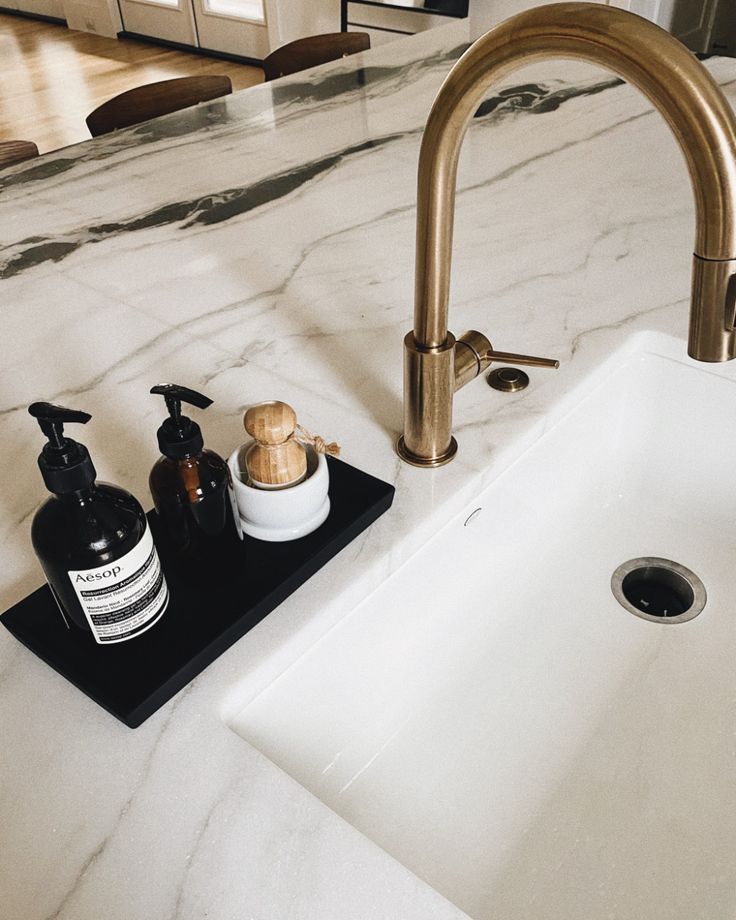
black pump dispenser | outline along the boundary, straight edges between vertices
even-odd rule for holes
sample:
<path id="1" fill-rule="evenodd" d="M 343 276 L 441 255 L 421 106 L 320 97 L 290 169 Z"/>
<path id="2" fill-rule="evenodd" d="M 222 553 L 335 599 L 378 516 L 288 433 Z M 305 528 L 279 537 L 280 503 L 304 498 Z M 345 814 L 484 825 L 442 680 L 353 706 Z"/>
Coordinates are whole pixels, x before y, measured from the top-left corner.
<path id="1" fill-rule="evenodd" d="M 157 434 L 159 447 L 163 455 L 176 460 L 200 453 L 204 443 L 199 425 L 188 417 L 181 414 L 181 403 L 184 402 L 201 409 L 206 409 L 212 404 L 212 400 L 192 389 L 174 384 L 163 384 L 152 387 L 150 393 L 164 396 L 169 415 L 159 428 Z"/>
<path id="2" fill-rule="evenodd" d="M 135 497 L 118 486 L 96 481 L 96 471 L 86 447 L 64 435 L 64 424 L 72 422 L 87 424 L 90 414 L 42 402 L 35 402 L 29 408 L 29 413 L 38 423 L 47 440 L 37 461 L 45 484 L 52 494 L 35 513 L 31 529 L 32 543 L 67 626 L 72 623 L 88 634 L 80 640 L 87 642 L 90 635 L 98 645 L 114 644 L 137 637 L 156 623 L 168 604 L 168 590 L 144 511 Z"/>
<path id="3" fill-rule="evenodd" d="M 81 491 L 95 481 L 96 473 L 93 463 L 85 446 L 63 435 L 64 424 L 70 422 L 86 423 L 92 418 L 88 413 L 69 409 L 44 402 L 35 402 L 28 409 L 30 415 L 35 418 L 48 441 L 38 458 L 38 463 L 47 489 L 55 494 L 64 494 Z"/>

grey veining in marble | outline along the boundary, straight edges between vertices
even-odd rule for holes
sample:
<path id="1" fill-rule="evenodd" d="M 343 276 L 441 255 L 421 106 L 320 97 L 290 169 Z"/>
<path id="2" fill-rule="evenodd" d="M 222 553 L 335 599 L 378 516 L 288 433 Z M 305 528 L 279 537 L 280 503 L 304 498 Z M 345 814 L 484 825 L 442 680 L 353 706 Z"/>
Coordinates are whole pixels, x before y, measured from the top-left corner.
<path id="1" fill-rule="evenodd" d="M 392 510 L 135 733 L 125 729 L 0 631 L 0 886 L 3 920 L 283 920 L 451 920 L 461 913 L 322 805 L 229 730 L 230 716 L 321 636 L 544 431 L 548 413 L 585 372 L 632 333 L 652 328 L 685 338 L 693 223 L 691 192 L 678 149 L 645 99 L 610 75 L 564 62 L 538 66 L 493 91 L 469 131 L 460 165 L 450 328 L 484 330 L 498 348 L 559 357 L 563 366 L 511 400 L 478 382 L 457 395 L 455 432 L 462 448 L 452 466 L 430 473 L 401 465 L 392 448 L 401 426 L 401 342 L 412 321 L 416 162 L 423 125 L 438 86 L 467 43 L 467 25 L 462 22 L 343 61 L 12 167 L 0 174 L 0 252 L 3 334 L 0 373 L 0 437 L 5 470 L 0 532 L 4 565 L 0 601 L 4 609 L 42 582 L 30 545 L 30 521 L 45 492 L 34 461 L 41 445 L 24 407 L 41 397 L 85 409 L 94 417 L 83 433 L 101 478 L 126 486 L 148 504 L 147 474 L 155 459 L 160 407 L 148 394 L 151 384 L 174 380 L 203 391 L 215 401 L 201 421 L 207 445 L 226 455 L 242 440 L 242 408 L 260 399 L 279 398 L 295 406 L 304 425 L 342 443 L 345 460 L 397 484 Z M 735 62 L 713 59 L 707 66 L 735 100 Z"/>
<path id="2" fill-rule="evenodd" d="M 47 261 L 58 262 L 84 245 L 98 242 L 110 236 L 178 224 L 184 231 L 197 224 L 211 225 L 237 217 L 298 191 L 324 173 L 337 167 L 345 160 L 371 149 L 405 139 L 407 132 L 370 139 L 259 180 L 243 187 L 218 189 L 196 199 L 171 202 L 127 220 L 77 228 L 60 238 L 36 236 L 21 240 L 11 248 L 0 266 L 0 279 L 8 278 Z M 523 114 L 539 114 L 553 112 L 568 100 L 599 93 L 622 83 L 618 78 L 586 85 L 552 87 L 539 84 L 526 84 L 508 87 L 484 101 L 476 114 L 477 119 L 492 115 L 495 119 Z M 192 116 L 176 114 L 167 119 L 158 119 L 130 131 L 136 136 L 153 137 L 157 140 L 180 136 L 198 129 Z M 396 77 L 403 68 L 361 69 L 364 80 L 371 74 L 378 81 Z M 217 124 L 216 114 L 224 107 L 221 101 L 200 107 L 206 111 L 207 123 Z M 343 92 L 354 86 L 354 74 L 339 74 L 335 79 Z M 319 102 L 336 97 L 335 87 L 330 84 L 328 93 L 313 92 L 311 97 Z M 282 105 L 292 103 L 294 89 L 289 86 L 289 97 Z M 29 169 L 28 181 L 36 181 L 37 174 Z M 225 122 L 234 116 L 224 115 Z M 71 160 L 56 161 L 68 164 Z"/>
<path id="3" fill-rule="evenodd" d="M 148 213 L 139 215 L 128 220 L 80 228 L 61 238 L 32 237 L 17 243 L 18 252 L 11 254 L 8 260 L 0 269 L 0 279 L 7 278 L 47 261 L 58 262 L 82 246 L 122 234 L 171 225 L 180 225 L 183 231 L 198 225 L 212 225 L 244 215 L 253 209 L 268 205 L 297 191 L 316 178 L 339 165 L 343 159 L 391 142 L 393 138 L 387 137 L 362 143 L 244 187 L 220 190 L 194 200 L 179 201 L 161 206 Z"/>

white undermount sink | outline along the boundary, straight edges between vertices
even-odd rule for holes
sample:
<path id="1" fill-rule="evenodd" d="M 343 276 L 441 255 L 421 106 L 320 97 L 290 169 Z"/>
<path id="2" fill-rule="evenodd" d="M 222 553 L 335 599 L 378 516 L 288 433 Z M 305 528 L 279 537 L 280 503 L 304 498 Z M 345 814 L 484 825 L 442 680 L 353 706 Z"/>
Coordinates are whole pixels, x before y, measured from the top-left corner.
<path id="1" fill-rule="evenodd" d="M 652 336 L 621 360 L 578 403 L 415 556 L 232 719 L 233 728 L 343 817 L 476 920 L 733 920 L 736 908 L 736 384 L 707 367 L 652 353 Z M 638 556 L 668 558 L 693 570 L 705 585 L 708 600 L 701 615 L 685 623 L 648 622 L 626 611 L 611 595 L 611 575 L 621 563 Z"/>

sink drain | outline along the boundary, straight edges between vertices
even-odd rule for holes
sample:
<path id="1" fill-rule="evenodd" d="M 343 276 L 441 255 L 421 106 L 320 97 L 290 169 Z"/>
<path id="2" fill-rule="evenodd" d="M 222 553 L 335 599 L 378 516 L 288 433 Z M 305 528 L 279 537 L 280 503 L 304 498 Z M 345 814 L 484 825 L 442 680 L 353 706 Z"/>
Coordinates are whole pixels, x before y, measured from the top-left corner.
<path id="1" fill-rule="evenodd" d="M 611 585 L 614 596 L 625 609 L 639 617 L 657 622 L 676 623 L 686 622 L 699 614 L 705 606 L 707 597 L 704 585 L 694 573 L 682 565 L 666 559 L 654 557 L 642 557 L 626 562 L 617 568 L 612 576 Z"/>

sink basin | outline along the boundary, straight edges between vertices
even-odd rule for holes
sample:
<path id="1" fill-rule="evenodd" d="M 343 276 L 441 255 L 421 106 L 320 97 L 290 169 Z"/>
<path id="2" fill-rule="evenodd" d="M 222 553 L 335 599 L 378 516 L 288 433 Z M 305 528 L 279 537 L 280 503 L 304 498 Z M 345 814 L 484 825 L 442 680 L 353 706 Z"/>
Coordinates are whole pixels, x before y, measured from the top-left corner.
<path id="1" fill-rule="evenodd" d="M 736 913 L 736 508 L 736 384 L 708 367 L 656 353 L 647 344 L 620 361 L 528 450 L 397 572 L 235 716 L 232 727 L 358 829 L 474 918 L 587 920 L 659 918 L 725 920 Z M 670 559 L 694 571 L 708 594 L 703 612 L 686 622 L 647 621 L 624 609 L 611 594 L 611 577 L 619 565 L 638 556 Z"/>

